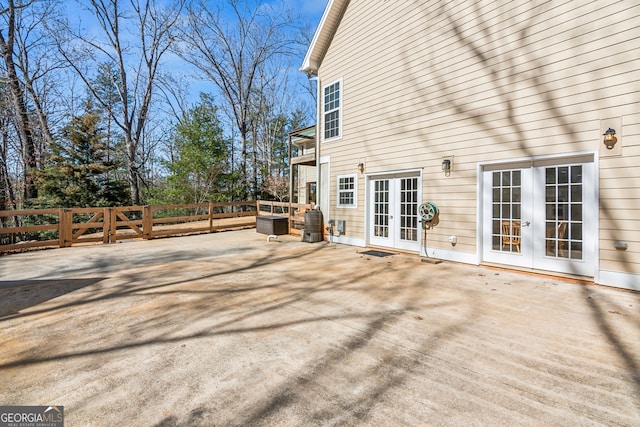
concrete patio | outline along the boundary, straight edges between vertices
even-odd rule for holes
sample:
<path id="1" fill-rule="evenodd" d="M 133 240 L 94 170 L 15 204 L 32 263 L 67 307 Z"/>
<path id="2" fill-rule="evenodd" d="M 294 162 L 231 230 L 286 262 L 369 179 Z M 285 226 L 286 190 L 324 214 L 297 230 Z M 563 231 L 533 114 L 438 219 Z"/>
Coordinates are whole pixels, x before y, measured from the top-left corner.
<path id="1" fill-rule="evenodd" d="M 640 425 L 640 297 L 638 293 L 501 270 L 450 263 L 426 264 L 416 256 L 375 257 L 362 254 L 360 248 L 323 243 L 308 244 L 286 235 L 270 242 L 253 230 L 32 252 L 0 257 L 0 405 L 62 405 L 68 426 L 163 426 L 332 425 L 493 426 Z"/>

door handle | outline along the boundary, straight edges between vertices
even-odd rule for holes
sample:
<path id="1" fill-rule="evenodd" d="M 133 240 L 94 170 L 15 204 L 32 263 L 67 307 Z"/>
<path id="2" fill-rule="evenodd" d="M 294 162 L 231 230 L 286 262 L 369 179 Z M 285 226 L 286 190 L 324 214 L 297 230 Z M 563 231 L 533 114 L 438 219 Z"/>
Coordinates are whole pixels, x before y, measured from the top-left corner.
<path id="1" fill-rule="evenodd" d="M 529 227 L 531 223 L 529 222 L 531 221 L 525 221 L 522 223 L 522 227 Z"/>

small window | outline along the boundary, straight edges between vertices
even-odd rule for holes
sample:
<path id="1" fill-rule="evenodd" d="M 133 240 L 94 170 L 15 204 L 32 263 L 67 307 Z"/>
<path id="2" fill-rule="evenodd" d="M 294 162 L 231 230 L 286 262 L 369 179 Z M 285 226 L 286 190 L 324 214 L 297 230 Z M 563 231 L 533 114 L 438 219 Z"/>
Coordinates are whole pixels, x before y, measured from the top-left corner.
<path id="1" fill-rule="evenodd" d="M 338 202 L 337 207 L 341 208 L 345 208 L 356 207 L 357 193 L 356 188 L 357 190 L 356 182 L 357 178 L 355 174 L 351 175 L 338 176 L 338 187 L 337 196 Z"/>
<path id="2" fill-rule="evenodd" d="M 323 111 L 324 119 L 324 139 L 327 140 L 341 137 L 341 81 L 338 81 L 324 87 L 323 96 L 323 103 L 324 107 Z"/>

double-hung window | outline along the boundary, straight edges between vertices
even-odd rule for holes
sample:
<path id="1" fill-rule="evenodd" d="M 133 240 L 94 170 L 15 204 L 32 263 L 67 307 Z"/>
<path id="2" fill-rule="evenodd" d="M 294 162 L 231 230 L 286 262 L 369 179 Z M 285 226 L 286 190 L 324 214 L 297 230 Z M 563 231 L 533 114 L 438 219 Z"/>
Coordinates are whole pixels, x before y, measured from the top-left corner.
<path id="1" fill-rule="evenodd" d="M 324 139 L 327 140 L 341 137 L 341 79 L 324 87 L 323 94 L 323 103 L 324 107 L 323 111 L 324 121 Z"/>
<path id="2" fill-rule="evenodd" d="M 337 207 L 341 208 L 345 208 L 356 207 L 357 195 L 357 186 L 356 180 L 357 178 L 355 174 L 351 174 L 349 175 L 343 175 L 337 177 L 338 183 L 337 194 L 338 202 Z"/>

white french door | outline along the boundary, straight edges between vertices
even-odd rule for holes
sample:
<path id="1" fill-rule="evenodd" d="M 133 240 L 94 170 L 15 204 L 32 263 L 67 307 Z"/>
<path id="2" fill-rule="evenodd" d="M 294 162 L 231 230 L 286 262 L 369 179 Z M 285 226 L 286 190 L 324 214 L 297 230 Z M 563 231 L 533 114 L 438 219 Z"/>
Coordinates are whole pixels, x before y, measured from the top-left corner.
<path id="1" fill-rule="evenodd" d="M 388 176 L 390 177 L 370 178 L 369 183 L 369 243 L 372 245 L 412 251 L 419 251 L 419 218 L 418 213 L 420 189 L 419 187 L 420 181 L 418 176 Z"/>
<path id="2" fill-rule="evenodd" d="M 594 276 L 595 247 L 597 211 L 593 161 L 559 163 L 541 162 L 486 168 L 483 172 L 483 257 L 484 261 L 587 276 Z"/>

